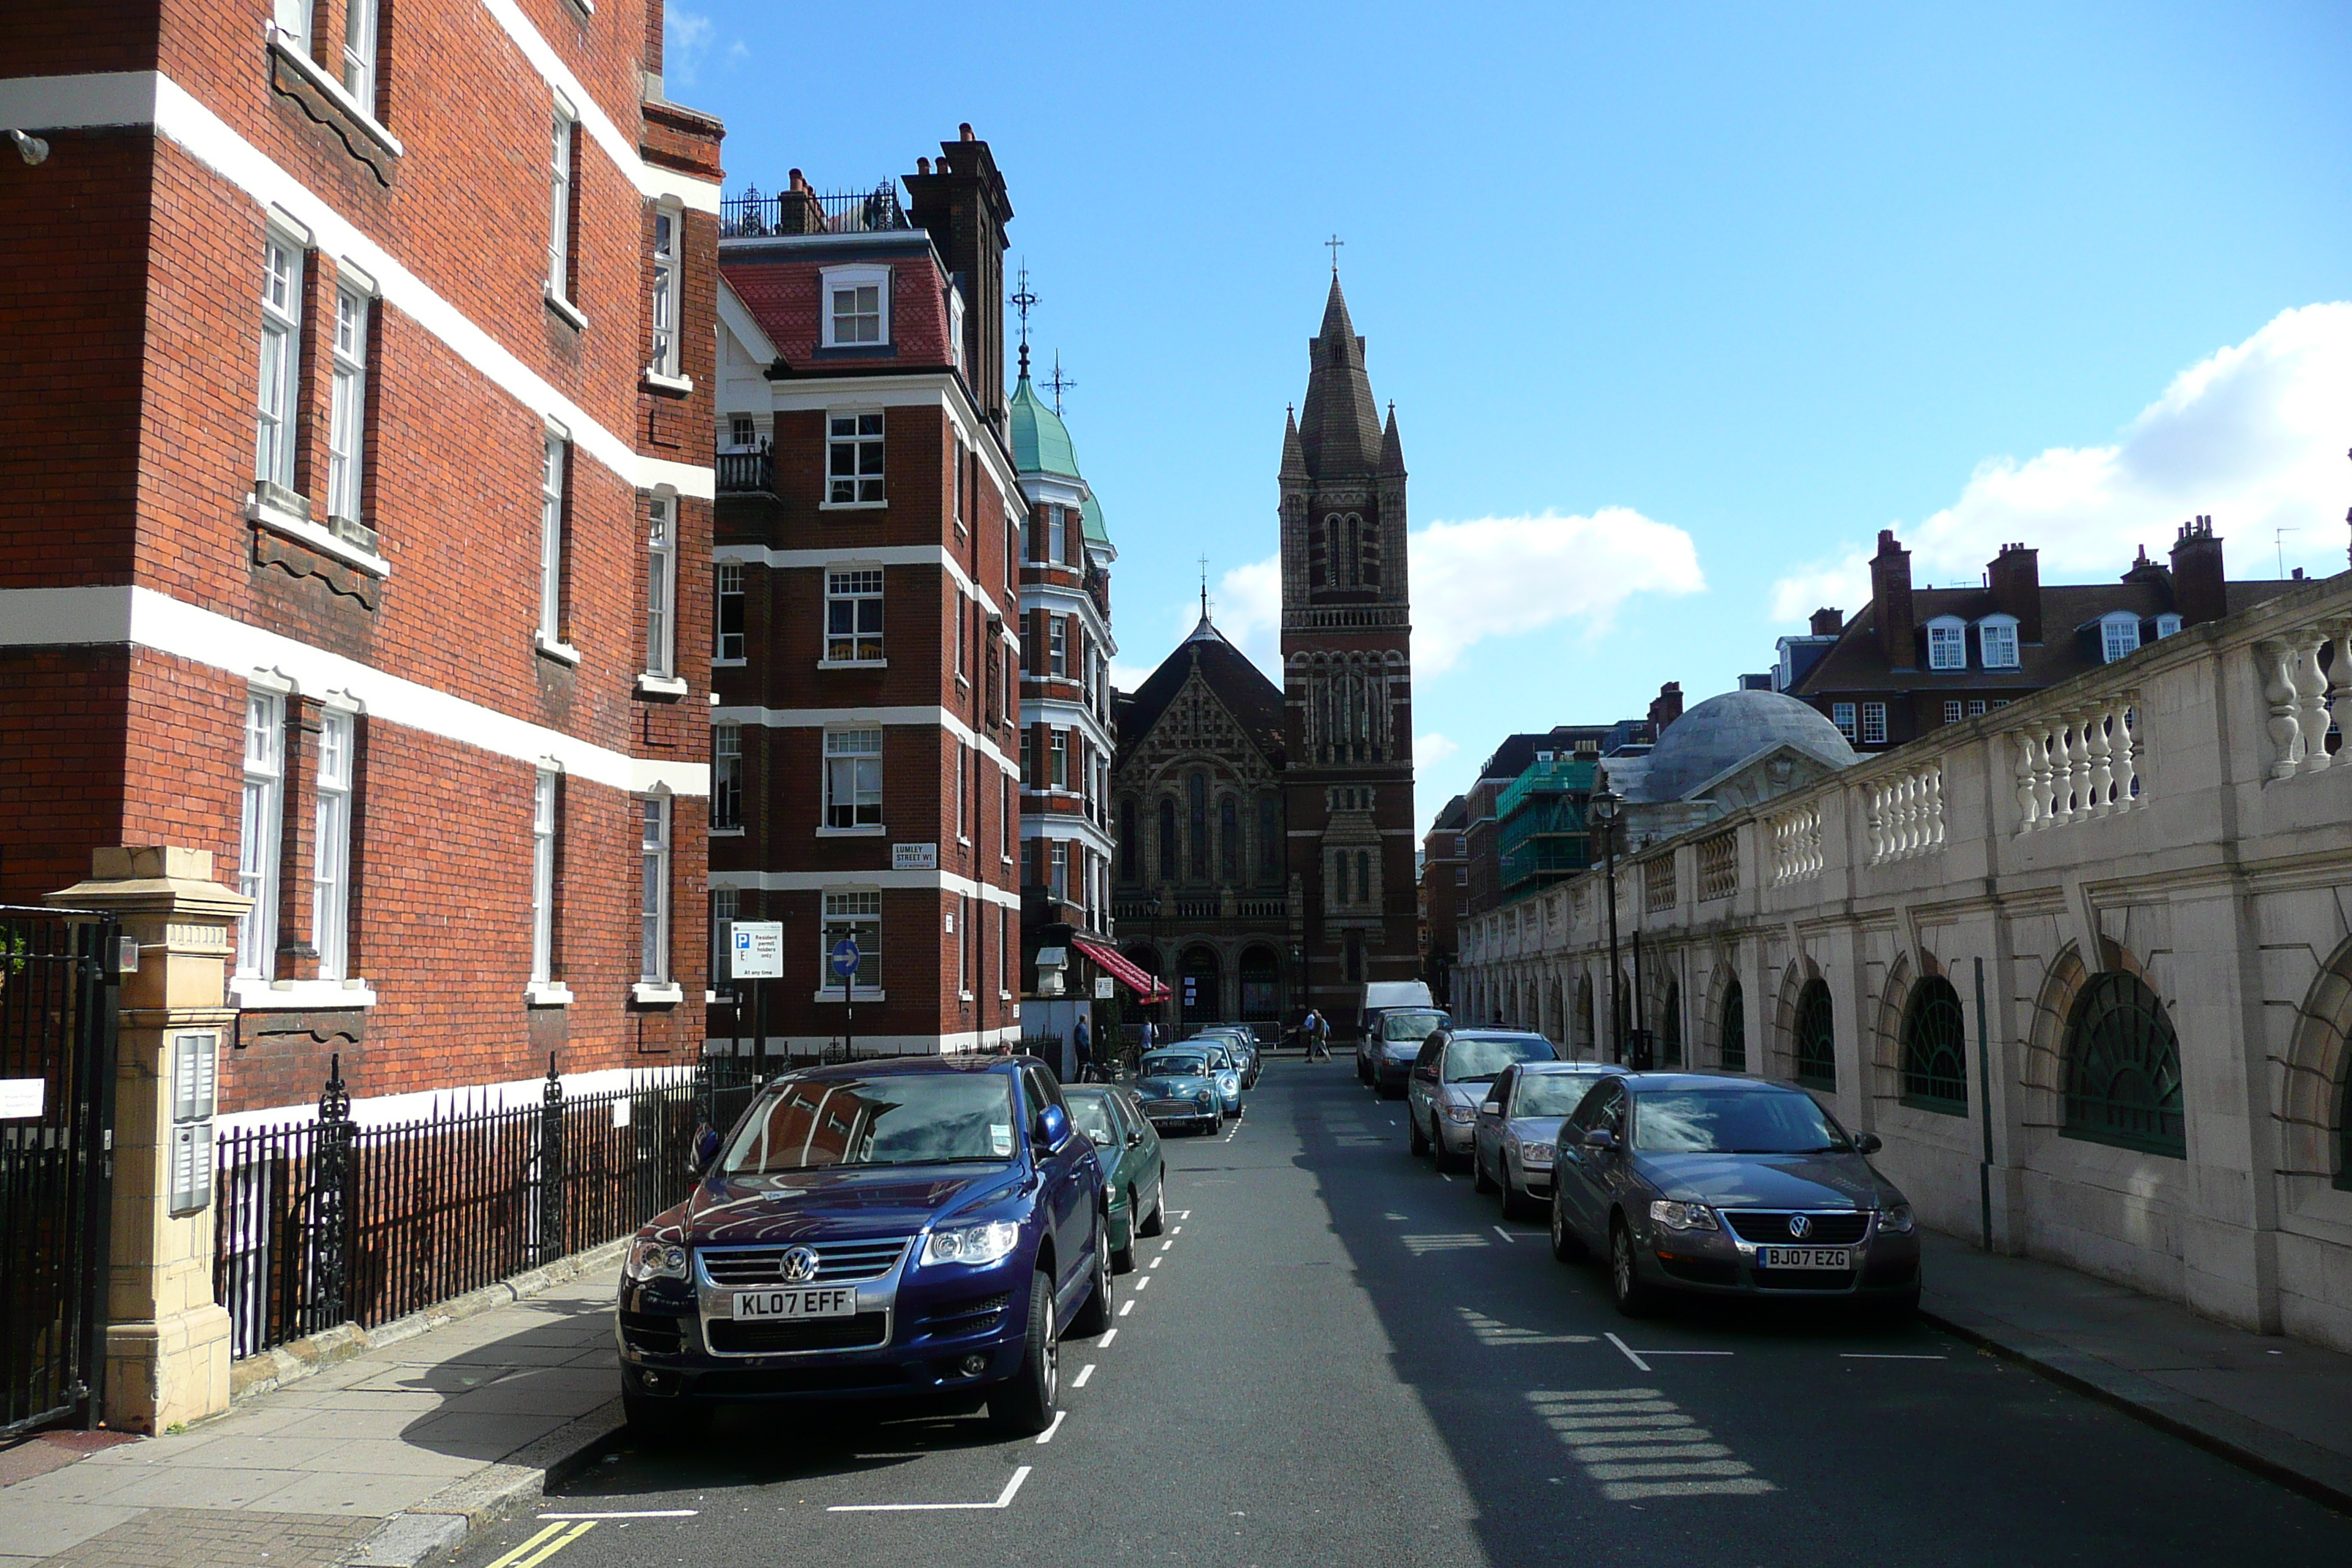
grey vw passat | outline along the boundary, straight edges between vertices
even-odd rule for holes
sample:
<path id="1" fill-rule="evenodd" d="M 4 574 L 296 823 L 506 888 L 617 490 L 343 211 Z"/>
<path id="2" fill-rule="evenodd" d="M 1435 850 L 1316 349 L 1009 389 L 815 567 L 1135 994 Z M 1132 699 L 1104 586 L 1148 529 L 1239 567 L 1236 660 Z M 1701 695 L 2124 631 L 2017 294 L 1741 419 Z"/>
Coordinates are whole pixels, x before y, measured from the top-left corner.
<path id="1" fill-rule="evenodd" d="M 1564 1119 L 1573 1111 L 1599 1077 L 1622 1073 L 1623 1068 L 1601 1063 L 1538 1061 L 1517 1064 L 1504 1070 L 1478 1108 L 1473 1131 L 1472 1161 L 1478 1192 L 1500 1191 L 1505 1217 L 1540 1216 L 1539 1204 L 1548 1200 L 1551 1190 L 1556 1145 Z"/>
<path id="2" fill-rule="evenodd" d="M 1517 1063 L 1557 1060 L 1557 1049 L 1546 1037 L 1523 1031 L 1447 1028 L 1433 1033 L 1423 1045 L 1409 1075 L 1407 1113 L 1409 1148 L 1413 1154 L 1433 1153 L 1441 1172 L 1468 1164 L 1477 1109 L 1504 1071 Z"/>
<path id="3" fill-rule="evenodd" d="M 1603 1079 L 1590 1090 L 1560 1130 L 1551 1212 L 1554 1254 L 1568 1262 L 1590 1248 L 1606 1259 L 1612 1298 L 1621 1312 L 1637 1316 L 1652 1309 L 1661 1288 L 1708 1293 L 1873 1300 L 1895 1316 L 1916 1309 L 1920 1289 L 1920 1252 L 1911 1207 L 1897 1188 L 1872 1167 L 1865 1157 L 1881 1147 L 1875 1135 L 1851 1136 L 1804 1089 L 1784 1083 L 1705 1073 L 1646 1073 Z"/>

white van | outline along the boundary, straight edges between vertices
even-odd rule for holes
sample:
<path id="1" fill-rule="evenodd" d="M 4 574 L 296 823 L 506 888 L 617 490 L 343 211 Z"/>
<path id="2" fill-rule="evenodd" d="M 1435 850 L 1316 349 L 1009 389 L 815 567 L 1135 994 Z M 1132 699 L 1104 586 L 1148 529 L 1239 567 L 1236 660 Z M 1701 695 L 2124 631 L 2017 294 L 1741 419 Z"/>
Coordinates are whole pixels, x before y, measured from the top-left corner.
<path id="1" fill-rule="evenodd" d="M 1420 981 L 1367 983 L 1364 986 L 1358 1021 L 1360 1040 L 1370 1040 L 1377 1035 L 1379 1019 L 1383 1013 L 1402 1008 L 1430 1009 L 1435 1006 L 1429 985 Z"/>

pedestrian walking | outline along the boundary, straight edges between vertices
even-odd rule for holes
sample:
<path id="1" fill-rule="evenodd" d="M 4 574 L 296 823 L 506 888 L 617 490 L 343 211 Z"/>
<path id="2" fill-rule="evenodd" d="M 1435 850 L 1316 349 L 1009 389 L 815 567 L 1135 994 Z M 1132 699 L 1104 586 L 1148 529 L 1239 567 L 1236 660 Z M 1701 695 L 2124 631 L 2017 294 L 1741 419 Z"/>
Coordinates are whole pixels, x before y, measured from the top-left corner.
<path id="1" fill-rule="evenodd" d="M 1076 1081 L 1083 1084 L 1091 1080 L 1091 1041 L 1087 1020 L 1082 1014 L 1076 1022 L 1073 1037 L 1073 1046 L 1076 1067 Z"/>

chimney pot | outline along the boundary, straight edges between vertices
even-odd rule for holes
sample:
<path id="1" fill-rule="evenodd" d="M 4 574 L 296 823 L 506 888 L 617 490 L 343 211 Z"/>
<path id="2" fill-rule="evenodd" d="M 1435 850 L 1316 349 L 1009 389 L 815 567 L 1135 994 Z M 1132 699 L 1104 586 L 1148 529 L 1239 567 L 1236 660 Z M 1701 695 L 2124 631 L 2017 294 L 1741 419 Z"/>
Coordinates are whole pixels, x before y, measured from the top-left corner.
<path id="1" fill-rule="evenodd" d="M 1842 611 L 1836 607 L 1818 607 L 1811 615 L 1810 626 L 1811 636 L 1837 636 L 1844 629 Z"/>
<path id="2" fill-rule="evenodd" d="M 961 122 L 959 127 L 960 140 L 969 142 L 976 140 L 973 129 L 970 122 Z"/>
<path id="3" fill-rule="evenodd" d="M 919 174 L 929 175 L 930 172 L 930 163 L 929 158 L 919 156 L 918 163 Z"/>
<path id="4" fill-rule="evenodd" d="M 2017 618 L 2021 645 L 2039 645 L 2043 639 L 2037 551 L 2018 542 L 2004 544 L 1999 555 L 1990 563 L 1985 576 L 1995 610 Z"/>
<path id="5" fill-rule="evenodd" d="M 2184 626 L 2221 619 L 2228 614 L 2222 540 L 2213 532 L 2210 515 L 2201 515 L 2184 526 L 2170 552 L 2174 609 L 2180 614 Z"/>
<path id="6" fill-rule="evenodd" d="M 1906 670 L 1917 668 L 1909 552 L 1899 545 L 1892 529 L 1880 531 L 1878 553 L 1871 563 L 1874 621 L 1883 653 L 1891 669 Z"/>

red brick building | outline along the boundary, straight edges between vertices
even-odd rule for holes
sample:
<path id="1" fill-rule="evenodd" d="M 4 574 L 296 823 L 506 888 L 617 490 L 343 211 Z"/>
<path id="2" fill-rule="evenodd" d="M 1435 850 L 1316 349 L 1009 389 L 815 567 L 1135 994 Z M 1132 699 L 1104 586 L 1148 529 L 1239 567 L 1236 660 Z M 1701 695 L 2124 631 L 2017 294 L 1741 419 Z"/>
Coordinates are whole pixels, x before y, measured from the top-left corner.
<path id="1" fill-rule="evenodd" d="M 707 565 L 719 124 L 662 99 L 658 4 L 588 6 L 568 0 L 164 2 L 158 6 L 0 13 L 0 123 L 42 140 L 0 173 L 0 899 L 29 903 L 89 874 L 93 847 L 166 843 L 211 851 L 218 877 L 254 897 L 233 957 L 239 1018 L 221 1070 L 225 1111 L 313 1101 L 332 1051 L 362 1107 L 399 1093 L 527 1079 L 555 1053 L 568 1076 L 684 1060 L 699 1045 L 705 957 L 702 874 L 708 732 L 702 647 Z"/>
<path id="2" fill-rule="evenodd" d="M 1011 204 L 989 150 L 968 128 L 904 179 L 846 196 L 820 196 L 794 172 L 784 194 L 730 201 L 718 255 L 722 274 L 714 664 L 712 921 L 721 934 L 736 920 L 782 921 L 786 977 L 729 987 L 709 1013 L 714 1037 L 763 1037 L 771 1052 L 810 1054 L 843 1037 L 854 1004 L 856 1047 L 913 1053 L 997 1044 L 1018 1037 L 1019 631 L 1014 563 L 1022 510 L 1003 395 L 1003 258 Z M 825 956 L 844 936 L 864 955 L 847 999 Z"/>
<path id="3" fill-rule="evenodd" d="M 1457 795 L 1438 813 L 1425 839 L 1419 867 L 1422 975 L 1441 1005 L 1448 1001 L 1453 967 L 1459 958 L 1459 924 L 1465 909 L 1468 882 L 1467 801 Z"/>

